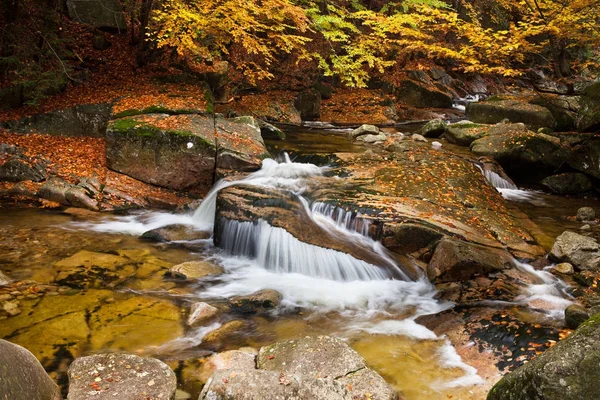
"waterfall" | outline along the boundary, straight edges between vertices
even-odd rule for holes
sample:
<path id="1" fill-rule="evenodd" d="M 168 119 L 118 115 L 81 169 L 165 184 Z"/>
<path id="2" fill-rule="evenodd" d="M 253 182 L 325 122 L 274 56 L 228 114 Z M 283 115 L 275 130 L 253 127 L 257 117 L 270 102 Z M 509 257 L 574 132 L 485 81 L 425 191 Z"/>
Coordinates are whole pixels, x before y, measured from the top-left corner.
<path id="1" fill-rule="evenodd" d="M 332 220 L 335 221 L 336 225 L 344 228 L 348 230 L 357 232 L 364 236 L 369 236 L 369 229 L 371 225 L 371 221 L 369 219 L 365 218 L 358 212 L 348 211 L 340 207 L 334 206 L 330 204 L 322 202 L 313 202 L 310 209 L 313 214 L 319 214 Z"/>
<path id="2" fill-rule="evenodd" d="M 267 270 L 277 273 L 292 273 L 338 281 L 366 281 L 388 279 L 392 277 L 391 273 L 383 268 L 373 265 L 342 252 L 305 243 L 297 239 L 284 229 L 269 225 L 266 221 L 246 222 L 224 220 L 222 228 L 220 241 L 224 250 L 232 255 L 244 256 L 252 258 Z"/>
<path id="3" fill-rule="evenodd" d="M 483 169 L 483 173 L 486 178 L 495 188 L 500 189 L 513 189 L 511 190 L 517 189 L 517 186 L 511 182 L 503 178 L 495 172 L 489 169 Z"/>

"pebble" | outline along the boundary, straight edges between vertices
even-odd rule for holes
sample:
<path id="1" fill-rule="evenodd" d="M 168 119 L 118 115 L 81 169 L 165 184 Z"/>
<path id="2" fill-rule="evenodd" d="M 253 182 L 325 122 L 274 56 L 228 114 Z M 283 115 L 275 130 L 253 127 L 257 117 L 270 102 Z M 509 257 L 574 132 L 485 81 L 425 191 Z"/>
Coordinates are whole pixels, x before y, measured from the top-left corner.
<path id="1" fill-rule="evenodd" d="M 30 294 L 25 296 L 25 299 L 36 299 L 40 296 L 36 294 Z"/>
<path id="2" fill-rule="evenodd" d="M 18 308 L 12 308 L 14 309 L 6 310 L 5 311 L 11 316 L 15 316 L 21 314 L 22 311 Z"/>
<path id="3" fill-rule="evenodd" d="M 54 291 L 50 291 L 46 293 L 46 296 L 56 296 L 60 294 L 59 292 Z"/>
<path id="4" fill-rule="evenodd" d="M 12 298 L 14 297 L 10 294 L 1 294 L 0 297 L 0 301 L 6 301 L 14 299 Z"/>
<path id="5" fill-rule="evenodd" d="M 21 293 L 20 291 L 14 291 L 10 293 L 10 294 L 14 296 L 18 296 L 22 294 Z"/>

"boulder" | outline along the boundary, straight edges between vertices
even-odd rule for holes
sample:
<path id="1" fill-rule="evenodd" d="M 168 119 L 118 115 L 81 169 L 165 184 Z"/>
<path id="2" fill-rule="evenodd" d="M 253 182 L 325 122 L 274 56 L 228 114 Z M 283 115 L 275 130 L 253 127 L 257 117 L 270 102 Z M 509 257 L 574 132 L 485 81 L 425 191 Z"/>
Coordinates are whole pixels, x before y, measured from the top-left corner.
<path id="1" fill-rule="evenodd" d="M 68 183 L 58 178 L 51 178 L 38 190 L 37 194 L 40 198 L 59 203 L 65 205 L 71 205 L 67 200 L 66 195 L 67 192 L 75 186 Z"/>
<path id="2" fill-rule="evenodd" d="M 498 98 L 493 97 L 483 102 L 472 102 L 467 104 L 466 109 L 466 115 L 468 119 L 476 123 L 495 124 L 507 119 L 511 122 L 521 122 L 527 125 L 532 129 L 536 130 L 543 127 L 554 128 L 556 125 L 556 121 L 548 109 L 537 105 L 527 103 L 523 101 Z"/>
<path id="3" fill-rule="evenodd" d="M 432 137 L 437 138 L 441 136 L 446 130 L 446 123 L 442 119 L 438 118 L 432 120 L 428 122 L 421 128 L 420 133 L 425 137 Z"/>
<path id="4" fill-rule="evenodd" d="M 600 317 L 595 316 L 580 326 L 577 331 L 568 337 L 524 365 L 504 376 L 491 390 L 487 396 L 487 400 L 512 400 L 533 399 L 556 400 L 592 400 L 600 398 L 600 387 L 597 383 L 600 377 Z"/>
<path id="5" fill-rule="evenodd" d="M 222 343 L 226 339 L 237 333 L 242 330 L 246 327 L 246 322 L 239 320 L 233 320 L 225 323 L 218 328 L 206 334 L 203 339 L 203 342 L 215 344 L 216 343 Z"/>
<path id="6" fill-rule="evenodd" d="M 69 381 L 69 389 L 68 400 L 86 400 L 91 398 L 99 400 L 115 399 L 130 400 L 137 400 L 142 398 L 174 400 L 177 383 L 175 373 L 162 361 L 152 358 L 145 358 L 130 354 L 98 354 L 76 359 L 70 366 L 68 371 Z"/>
<path id="7" fill-rule="evenodd" d="M 127 30 L 127 25 L 123 13 L 120 2 L 115 0 L 67 0 L 67 8 L 69 13 L 69 17 L 74 21 L 90 25 L 96 28 L 119 32 Z"/>
<path id="8" fill-rule="evenodd" d="M 383 142 L 387 139 L 387 135 L 382 132 L 377 135 L 370 134 L 359 136 L 356 141 L 361 141 L 365 143 L 370 143 L 370 144 L 379 142 Z"/>
<path id="9" fill-rule="evenodd" d="M 219 118 L 215 121 L 209 116 L 185 114 L 177 115 L 155 114 L 146 114 L 112 120 L 107 130 L 107 166 L 111 169 L 147 183 L 171 189 L 192 191 L 204 194 L 211 188 L 216 170 L 226 173 L 231 172 L 253 171 L 260 168 L 261 160 L 268 155 L 259 129 L 246 123 L 242 123 Z"/>
<path id="10" fill-rule="evenodd" d="M 576 217 L 578 221 L 594 221 L 596 217 L 596 214 L 594 208 L 590 207 L 582 207 L 577 210 L 577 214 Z"/>
<path id="11" fill-rule="evenodd" d="M 10 131 L 21 133 L 36 133 L 60 136 L 69 136 L 104 137 L 111 112 L 111 105 L 107 103 L 101 103 L 99 104 L 84 104 L 65 109 L 57 110 L 44 114 L 40 114 L 14 121 L 8 121 L 0 124 L 3 127 Z M 81 3 L 91 3 L 91 1 L 81 1 Z"/>
<path id="12" fill-rule="evenodd" d="M 25 348 L 2 339 L 0 339 L 0 399 L 13 400 L 62 400 L 59 387 L 47 374 L 42 366 L 35 356 Z"/>
<path id="13" fill-rule="evenodd" d="M 544 178 L 541 182 L 542 186 L 552 193 L 559 194 L 575 194 L 587 192 L 593 189 L 593 186 L 590 180 L 585 174 L 579 173 L 561 173 L 563 174 L 554 175 Z"/>
<path id="14" fill-rule="evenodd" d="M 259 125 L 260 127 L 261 135 L 264 139 L 279 140 L 284 140 L 286 137 L 285 133 L 281 129 L 274 125 L 268 123 L 262 120 L 258 120 Z"/>
<path id="15" fill-rule="evenodd" d="M 572 156 L 568 161 L 568 165 L 576 170 L 592 176 L 596 178 L 600 178 L 600 140 L 592 140 L 583 143 L 583 144 L 575 149 Z"/>
<path id="16" fill-rule="evenodd" d="M 0 181 L 18 182 L 27 180 L 35 182 L 40 182 L 46 180 L 48 176 L 48 172 L 46 170 L 46 165 L 49 163 L 45 160 L 39 160 L 31 159 L 23 155 L 13 155 L 0 165 Z"/>
<path id="17" fill-rule="evenodd" d="M 600 82 L 597 82 L 584 89 L 580 99 L 580 107 L 577 114 L 576 125 L 579 132 L 593 132 L 600 129 Z"/>
<path id="18" fill-rule="evenodd" d="M 187 323 L 188 325 L 193 327 L 202 325 L 207 321 L 218 315 L 219 311 L 217 308 L 210 305 L 204 302 L 196 302 L 191 305 Z"/>
<path id="19" fill-rule="evenodd" d="M 282 295 L 277 291 L 269 289 L 264 289 L 246 296 L 235 296 L 230 299 L 230 305 L 232 310 L 243 313 L 254 313 L 261 310 L 265 310 L 275 308 L 279 305 L 282 299 Z"/>
<path id="20" fill-rule="evenodd" d="M 506 251 L 499 249 L 488 248 L 457 240 L 446 238 L 441 241 L 436 248 L 432 258 L 427 267 L 427 275 L 430 281 L 434 283 L 438 283 L 470 280 L 478 276 L 486 276 L 487 274 L 509 269 L 513 266 L 512 258 Z"/>
<path id="21" fill-rule="evenodd" d="M 411 137 L 412 140 L 418 142 L 428 142 L 428 140 L 426 138 L 419 134 L 413 134 Z"/>
<path id="22" fill-rule="evenodd" d="M 300 93 L 294 101 L 295 108 L 299 111 L 301 119 L 304 121 L 309 121 L 318 119 L 320 117 L 321 97 L 320 92 L 314 89 L 310 89 Z"/>
<path id="23" fill-rule="evenodd" d="M 538 105 L 548 109 L 556 121 L 555 130 L 560 132 L 569 131 L 573 131 L 576 127 L 577 111 L 580 107 L 577 96 L 568 96 L 547 94 L 543 96 L 537 96 L 529 102 L 532 104 Z"/>
<path id="24" fill-rule="evenodd" d="M 92 46 L 97 50 L 106 50 L 113 44 L 106 38 L 104 33 L 100 31 L 96 31 L 93 36 L 92 39 Z"/>
<path id="25" fill-rule="evenodd" d="M 84 188 L 77 186 L 69 189 L 65 192 L 65 199 L 68 205 L 97 211 L 99 209 L 97 200 L 96 200 L 88 195 L 88 191 Z"/>
<path id="26" fill-rule="evenodd" d="M 566 231 L 557 237 L 549 255 L 552 259 L 558 262 L 567 262 L 571 264 L 578 270 L 592 270 L 596 271 L 600 266 L 600 246 L 595 239 L 572 232 Z"/>
<path id="27" fill-rule="evenodd" d="M 210 232 L 197 230 L 190 226 L 189 225 L 173 224 L 147 231 L 142 234 L 140 238 L 147 240 L 160 242 L 183 241 L 190 241 L 206 239 L 210 238 Z"/>
<path id="28" fill-rule="evenodd" d="M 560 263 L 554 266 L 553 271 L 554 273 L 554 271 L 561 274 L 567 275 L 571 275 L 575 272 L 572 264 L 564 262 L 565 263 Z"/>
<path id="29" fill-rule="evenodd" d="M 404 79 L 397 87 L 394 94 L 399 101 L 418 108 L 452 108 L 452 96 L 436 88 L 411 79 Z"/>
<path id="30" fill-rule="evenodd" d="M 202 382 L 207 382 L 210 377 L 215 371 L 224 370 L 239 370 L 250 371 L 256 369 L 255 361 L 256 357 L 256 353 L 238 350 L 231 350 L 211 355 L 202 365 L 200 373 Z"/>
<path id="31" fill-rule="evenodd" d="M 224 271 L 222 267 L 216 265 L 206 261 L 189 261 L 174 266 L 165 273 L 165 276 L 177 279 L 182 279 L 187 280 L 204 278 L 206 276 L 222 274 Z"/>
<path id="32" fill-rule="evenodd" d="M 565 310 L 565 321 L 567 328 L 572 329 L 576 329 L 584 322 L 590 317 L 588 310 L 584 307 L 577 304 L 569 305 Z"/>
<path id="33" fill-rule="evenodd" d="M 348 137 L 355 140 L 359 137 L 365 135 L 379 135 L 380 133 L 380 129 L 376 126 L 374 125 L 364 124 L 359 127 L 355 129 L 348 133 Z"/>
<path id="34" fill-rule="evenodd" d="M 553 172 L 569 159 L 571 153 L 569 147 L 562 144 L 559 139 L 548 135 L 529 132 L 490 135 L 474 141 L 470 147 L 471 151 L 480 156 L 487 156 L 497 160 L 510 176 L 522 178 L 522 180 L 535 179 Z"/>

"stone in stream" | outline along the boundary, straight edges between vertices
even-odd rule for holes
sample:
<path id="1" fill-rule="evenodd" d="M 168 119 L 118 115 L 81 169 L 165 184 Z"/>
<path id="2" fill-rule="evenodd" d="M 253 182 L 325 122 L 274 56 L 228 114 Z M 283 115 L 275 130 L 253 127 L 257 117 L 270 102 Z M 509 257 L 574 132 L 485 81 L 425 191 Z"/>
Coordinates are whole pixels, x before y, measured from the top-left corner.
<path id="1" fill-rule="evenodd" d="M 489 125 L 477 124 L 470 121 L 459 121 L 459 122 L 448 124 L 443 137 L 451 143 L 463 146 L 468 146 L 475 140 L 487 135 L 489 129 Z"/>
<path id="2" fill-rule="evenodd" d="M 213 345 L 217 345 L 222 344 L 224 340 L 238 332 L 242 331 L 247 325 L 246 322 L 239 320 L 235 320 L 227 322 L 218 328 L 206 334 L 203 339 L 203 342 L 212 344 Z"/>
<path id="3" fill-rule="evenodd" d="M 584 323 L 572 334 L 526 364 L 504 376 L 491 390 L 487 396 L 487 400 L 512 400 L 533 399 L 556 400 L 594 400 L 600 398 L 600 387 L 597 383 L 600 379 L 600 316 L 596 315 Z"/>
<path id="4" fill-rule="evenodd" d="M 570 275 L 574 273 L 574 269 L 573 265 L 569 263 L 564 262 L 556 265 L 553 269 L 553 271 L 555 271 L 561 274 Z"/>
<path id="5" fill-rule="evenodd" d="M 0 286 L 6 285 L 10 283 L 12 280 L 6 275 L 1 271 L 0 272 Z"/>
<path id="6" fill-rule="evenodd" d="M 419 134 L 413 134 L 411 137 L 412 140 L 418 142 L 428 142 L 428 140 L 423 136 Z"/>
<path id="7" fill-rule="evenodd" d="M 576 217 L 578 221 L 594 221 L 596 217 L 596 215 L 595 210 L 591 207 L 582 207 L 577 210 L 577 214 Z"/>
<path id="8" fill-rule="evenodd" d="M 576 329 L 584 322 L 590 317 L 588 310 L 580 305 L 575 304 L 568 306 L 565 310 L 565 321 L 567 328 L 572 329 Z"/>
<path id="9" fill-rule="evenodd" d="M 446 130 L 446 124 L 441 118 L 437 118 L 432 120 L 428 122 L 421 128 L 420 133 L 425 137 L 439 138 Z"/>
<path id="10" fill-rule="evenodd" d="M 282 299 L 282 295 L 277 291 L 269 289 L 265 289 L 245 296 L 235 296 L 230 299 L 230 307 L 235 311 L 243 313 L 254 313 L 261 310 L 265 310 L 275 308 L 279 305 Z"/>
<path id="11" fill-rule="evenodd" d="M 128 400 L 135 400 L 148 398 L 169 400 L 174 398 L 177 384 L 175 373 L 162 361 L 152 358 L 145 358 L 129 354 L 98 354 L 76 359 L 69 368 L 69 389 L 68 400 L 86 400 L 91 398 L 99 400 L 111 399 Z"/>
<path id="12" fill-rule="evenodd" d="M 457 281 L 465 281 L 470 280 L 478 276 L 485 276 L 491 273 L 513 268 L 512 258 L 507 252 L 502 249 L 494 249 L 476 245 L 452 239 L 443 239 L 437 246 L 432 258 L 427 267 L 427 276 L 431 282 L 438 283 Z"/>
<path id="13" fill-rule="evenodd" d="M 375 136 L 380 134 L 380 129 L 376 126 L 374 125 L 364 124 L 359 127 L 355 129 L 348 133 L 348 137 L 355 140 L 359 137 L 365 135 L 375 135 Z"/>
<path id="14" fill-rule="evenodd" d="M 599 269 L 600 265 L 600 246 L 595 239 L 572 232 L 566 231 L 557 237 L 555 242 L 550 252 L 549 257 L 554 260 L 560 262 L 567 262 L 571 264 L 578 270 L 590 270 L 595 271 Z"/>
<path id="15" fill-rule="evenodd" d="M 196 302 L 192 304 L 187 321 L 188 326 L 198 326 L 202 325 L 209 320 L 218 315 L 219 311 L 217 308 L 203 302 Z"/>
<path id="16" fill-rule="evenodd" d="M 371 144 L 380 142 L 384 142 L 386 140 L 387 136 L 385 133 L 381 132 L 377 135 L 369 134 L 360 136 L 355 140 Z"/>
<path id="17" fill-rule="evenodd" d="M 178 224 L 173 224 L 147 231 L 142 234 L 140 238 L 147 240 L 160 242 L 183 241 L 189 241 L 207 239 L 210 237 L 210 232 L 197 230 L 190 226 Z"/>
<path id="18" fill-rule="evenodd" d="M 256 349 L 254 352 L 250 352 L 241 350 L 230 350 L 215 354 L 208 358 L 202 365 L 200 371 L 201 381 L 205 383 L 215 371 L 222 370 L 256 370 Z"/>
<path id="19" fill-rule="evenodd" d="M 177 279 L 191 280 L 192 279 L 199 279 L 208 276 L 222 274 L 225 270 L 219 266 L 206 261 L 189 261 L 171 267 L 165 274 L 165 276 Z"/>
<path id="20" fill-rule="evenodd" d="M 33 354 L 25 348 L 2 339 L 0 339 L 0 399 L 7 400 L 61 400 L 62 398 L 60 391 L 56 383 L 49 377 L 40 363 Z"/>

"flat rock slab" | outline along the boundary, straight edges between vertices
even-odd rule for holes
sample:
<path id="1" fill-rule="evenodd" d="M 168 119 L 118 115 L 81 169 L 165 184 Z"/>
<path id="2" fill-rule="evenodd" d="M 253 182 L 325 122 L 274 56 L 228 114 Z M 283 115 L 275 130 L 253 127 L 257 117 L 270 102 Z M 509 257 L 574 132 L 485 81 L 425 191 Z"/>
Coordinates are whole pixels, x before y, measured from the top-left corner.
<path id="1" fill-rule="evenodd" d="M 289 340 L 260 348 L 257 364 L 259 368 L 274 371 L 280 371 L 287 374 L 300 375 L 315 378 L 338 378 L 366 367 L 364 359 L 344 342 L 339 339 L 327 336 L 309 336 L 301 338 Z"/>
<path id="2" fill-rule="evenodd" d="M 127 354 L 100 354 L 87 357 L 78 358 L 71 365 L 68 372 L 69 378 L 69 393 L 67 399 L 72 400 L 82 400 L 92 398 L 96 400 L 111 399 L 127 400 L 152 399 L 174 399 L 177 384 L 174 372 L 160 360 L 149 358 L 144 358 Z"/>

